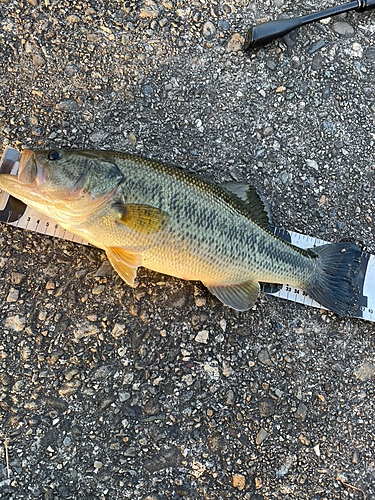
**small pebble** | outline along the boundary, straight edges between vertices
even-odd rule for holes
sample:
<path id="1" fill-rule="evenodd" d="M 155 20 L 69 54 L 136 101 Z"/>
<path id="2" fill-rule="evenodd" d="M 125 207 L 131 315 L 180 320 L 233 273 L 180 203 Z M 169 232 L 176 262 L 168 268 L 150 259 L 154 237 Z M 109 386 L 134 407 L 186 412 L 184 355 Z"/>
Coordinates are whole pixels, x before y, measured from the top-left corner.
<path id="1" fill-rule="evenodd" d="M 300 442 L 306 446 L 309 446 L 310 445 L 310 441 L 302 435 L 300 435 L 299 438 Z"/>
<path id="2" fill-rule="evenodd" d="M 97 271 L 96 271 L 94 276 L 99 277 L 107 277 L 112 275 L 113 268 L 109 262 L 108 260 L 105 260 L 100 266 Z"/>
<path id="3" fill-rule="evenodd" d="M 266 440 L 270 434 L 270 433 L 265 430 L 262 427 L 256 436 L 256 437 L 255 441 L 257 445 L 263 444 L 261 443 Z"/>
<path id="4" fill-rule="evenodd" d="M 112 334 L 115 338 L 119 338 L 120 336 L 124 334 L 125 330 L 125 326 L 124 324 L 116 323 L 113 328 L 112 330 Z"/>
<path id="5" fill-rule="evenodd" d="M 77 15 L 73 14 L 66 17 L 67 21 L 69 21 L 71 23 L 75 23 L 80 22 L 80 18 Z"/>
<path id="6" fill-rule="evenodd" d="M 45 130 L 44 127 L 40 126 L 34 126 L 31 131 L 32 135 L 36 136 L 37 137 L 41 137 L 45 134 Z"/>
<path id="7" fill-rule="evenodd" d="M 262 133 L 263 137 L 267 137 L 271 136 L 274 132 L 274 130 L 272 126 L 267 126 L 263 129 Z"/>
<path id="8" fill-rule="evenodd" d="M 244 40 L 244 38 L 238 33 L 234 33 L 228 43 L 227 48 L 227 52 L 237 52 L 241 50 L 243 46 Z"/>
<path id="9" fill-rule="evenodd" d="M 226 320 L 223 318 L 222 318 L 219 323 L 220 326 L 223 331 L 224 332 L 225 332 L 227 324 Z"/>
<path id="10" fill-rule="evenodd" d="M 332 26 L 332 30 L 337 34 L 344 36 L 350 36 L 354 34 L 355 32 L 354 28 L 347 22 L 343 21 L 338 21 L 340 22 L 335 22 Z"/>
<path id="11" fill-rule="evenodd" d="M 19 290 L 12 288 L 9 291 L 7 298 L 7 302 L 17 302 L 17 301 L 19 297 Z"/>
<path id="12" fill-rule="evenodd" d="M 207 343 L 209 337 L 209 333 L 207 330 L 203 330 L 199 332 L 198 333 L 195 338 L 195 341 L 198 343 L 208 344 Z"/>
<path id="13" fill-rule="evenodd" d="M 142 19 L 154 19 L 158 17 L 159 13 L 159 9 L 157 3 L 151 0 L 145 0 L 143 6 L 140 10 L 140 14 L 139 14 Z"/>
<path id="14" fill-rule="evenodd" d="M 108 136 L 110 134 L 102 130 L 98 130 L 89 135 L 90 141 L 96 144 L 102 143 Z"/>
<path id="15" fill-rule="evenodd" d="M 216 34 L 216 29 L 212 22 L 208 21 L 203 26 L 203 35 L 206 40 L 210 40 L 209 41 L 214 39 Z"/>
<path id="16" fill-rule="evenodd" d="M 233 406 L 235 404 L 236 400 L 234 391 L 231 389 L 229 389 L 226 395 L 226 404 L 230 406 Z"/>
<path id="17" fill-rule="evenodd" d="M 289 471 L 289 470 L 293 463 L 293 460 L 296 458 L 294 457 L 287 457 L 285 461 L 281 467 L 276 473 L 276 477 L 282 477 L 286 475 Z"/>
<path id="18" fill-rule="evenodd" d="M 224 20 L 220 20 L 219 23 L 219 28 L 222 30 L 229 30 L 230 28 L 230 23 L 229 25 L 228 21 Z"/>
<path id="19" fill-rule="evenodd" d="M 262 349 L 258 354 L 258 360 L 264 365 L 271 367 L 275 366 L 274 365 L 267 350 L 266 349 Z"/>
<path id="20" fill-rule="evenodd" d="M 237 488 L 240 492 L 241 491 L 245 488 L 245 478 L 243 475 L 239 474 L 234 474 L 232 479 L 233 487 Z"/>
<path id="21" fill-rule="evenodd" d="M 62 101 L 56 104 L 56 109 L 62 111 L 67 112 L 71 111 L 75 111 L 78 107 L 78 103 L 74 100 L 65 100 L 67 101 Z"/>
<path id="22" fill-rule="evenodd" d="M 45 321 L 47 317 L 47 311 L 45 310 L 41 310 L 38 315 L 38 319 L 41 321 Z"/>
<path id="23" fill-rule="evenodd" d="M 354 371 L 354 375 L 355 377 L 363 382 L 368 381 L 375 377 L 375 365 L 367 361 L 365 361 Z"/>
<path id="24" fill-rule="evenodd" d="M 297 410 L 295 414 L 296 417 L 303 421 L 306 419 L 308 410 L 306 405 L 305 404 L 301 402 L 302 403 L 299 403 Z"/>
<path id="25" fill-rule="evenodd" d="M 353 452 L 352 459 L 352 463 L 354 464 L 358 464 L 360 461 L 360 454 L 358 450 L 356 448 Z"/>
<path id="26" fill-rule="evenodd" d="M 26 275 L 18 272 L 12 272 L 11 275 L 11 280 L 12 284 L 18 285 L 19 284 L 25 279 Z"/>
<path id="27" fill-rule="evenodd" d="M 277 63 L 273 60 L 267 60 L 266 66 L 272 71 L 275 71 L 277 67 Z"/>
<path id="28" fill-rule="evenodd" d="M 144 413 L 147 415 L 155 415 L 160 412 L 160 406 L 159 402 L 155 399 L 149 399 L 145 404 L 143 408 Z"/>
<path id="29" fill-rule="evenodd" d="M 193 384 L 194 380 L 191 374 L 187 374 L 182 376 L 182 380 L 189 386 Z"/>
<path id="30" fill-rule="evenodd" d="M 6 317 L 5 323 L 4 325 L 5 329 L 10 329 L 19 332 L 23 330 L 25 326 L 26 321 L 26 317 L 21 317 L 18 315 L 14 315 L 16 316 L 11 316 L 7 318 Z"/>
<path id="31" fill-rule="evenodd" d="M 195 298 L 195 303 L 197 307 L 201 307 L 205 305 L 206 303 L 206 298 L 203 296 L 198 296 L 196 297 Z"/>
<path id="32" fill-rule="evenodd" d="M 307 53 L 312 54 L 319 50 L 320 49 L 325 46 L 325 41 L 322 39 L 321 39 L 317 41 L 308 46 L 307 50 Z"/>
<path id="33" fill-rule="evenodd" d="M 37 67 L 40 67 L 46 64 L 46 62 L 44 58 L 38 54 L 33 54 L 32 58 L 33 62 L 33 65 Z"/>
<path id="34" fill-rule="evenodd" d="M 137 142 L 136 136 L 132 133 L 130 133 L 127 138 L 128 138 L 128 140 L 133 147 L 136 146 Z"/>
<path id="35" fill-rule="evenodd" d="M 274 401 L 270 398 L 263 398 L 259 403 L 259 412 L 262 417 L 267 417 L 272 416 L 275 412 L 275 405 Z"/>
<path id="36" fill-rule="evenodd" d="M 315 160 L 307 159 L 305 160 L 307 165 L 317 171 L 319 170 L 319 167 L 316 161 Z"/>
<path id="37" fill-rule="evenodd" d="M 145 85 L 142 90 L 143 94 L 148 95 L 149 95 L 153 94 L 154 90 L 152 86 L 148 85 Z"/>
<path id="38" fill-rule="evenodd" d="M 63 445 L 66 447 L 69 447 L 71 444 L 71 439 L 69 437 L 65 437 L 63 441 Z"/>
<path id="39" fill-rule="evenodd" d="M 320 450 L 320 446 L 318 443 L 317 445 L 313 447 L 313 449 L 317 457 L 320 457 L 321 453 Z"/>
<path id="40" fill-rule="evenodd" d="M 229 365 L 224 361 L 223 364 L 223 374 L 225 377 L 229 377 L 235 373 L 231 366 Z"/>

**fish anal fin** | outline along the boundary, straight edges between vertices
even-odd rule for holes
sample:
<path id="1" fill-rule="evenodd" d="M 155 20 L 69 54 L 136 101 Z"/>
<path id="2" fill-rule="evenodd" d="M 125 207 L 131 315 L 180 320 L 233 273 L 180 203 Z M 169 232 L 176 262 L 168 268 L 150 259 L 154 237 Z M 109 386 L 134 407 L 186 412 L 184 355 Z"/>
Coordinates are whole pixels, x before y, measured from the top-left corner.
<path id="1" fill-rule="evenodd" d="M 272 223 L 272 214 L 269 206 L 259 193 L 254 186 L 235 182 L 231 182 L 229 183 L 221 184 L 221 187 L 237 197 L 242 201 L 252 219 L 254 219 L 258 224 L 268 228 Z"/>
<path id="2" fill-rule="evenodd" d="M 116 204 L 115 207 L 118 211 L 119 215 L 119 223 L 123 224 L 132 229 L 143 234 L 147 234 L 159 231 L 168 220 L 169 216 L 166 212 L 155 207 L 141 204 Z"/>
<path id="3" fill-rule="evenodd" d="M 210 285 L 204 283 L 208 290 L 227 306 L 239 311 L 243 311 L 247 310 L 253 306 L 259 294 L 260 288 L 258 281 L 249 281 L 241 284 L 227 285 Z"/>
<path id="4" fill-rule="evenodd" d="M 124 249 L 120 247 L 106 247 L 106 254 L 109 261 L 116 271 L 125 282 L 133 287 L 137 271 L 137 269 L 142 263 L 141 255 L 139 254 L 129 252 Z"/>

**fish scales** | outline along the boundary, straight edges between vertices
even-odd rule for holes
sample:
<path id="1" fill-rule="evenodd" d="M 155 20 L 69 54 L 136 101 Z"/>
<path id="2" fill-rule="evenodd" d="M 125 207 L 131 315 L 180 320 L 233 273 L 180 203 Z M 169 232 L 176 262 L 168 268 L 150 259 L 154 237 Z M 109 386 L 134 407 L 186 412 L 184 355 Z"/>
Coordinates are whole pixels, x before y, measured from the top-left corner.
<path id="1" fill-rule="evenodd" d="M 169 224 L 158 237 L 157 245 L 141 253 L 143 264 L 148 268 L 187 279 L 204 281 L 212 283 L 241 283 L 249 279 L 256 278 L 262 281 L 279 281 L 281 275 L 289 274 L 291 282 L 301 281 L 306 271 L 306 263 L 312 259 L 289 247 L 285 248 L 285 243 L 278 240 L 250 219 L 240 203 L 237 203 L 218 186 L 193 176 L 182 169 L 178 169 L 152 161 L 141 163 L 130 156 L 118 158 L 117 165 L 124 177 L 123 184 L 127 203 L 137 203 L 156 206 L 170 215 Z M 133 246 L 150 245 L 150 235 L 140 238 L 138 234 L 134 234 Z M 188 265 L 181 275 L 181 256 L 188 260 Z"/>
<path id="2" fill-rule="evenodd" d="M 186 279 L 202 281 L 224 304 L 239 310 L 245 310 L 252 306 L 259 293 L 259 281 L 296 285 L 304 289 L 314 298 L 327 307 L 345 316 L 356 313 L 358 291 L 353 283 L 360 266 L 360 249 L 352 243 L 333 244 L 306 250 L 302 250 L 276 237 L 270 230 L 264 205 L 253 187 L 235 183 L 219 186 L 184 169 L 130 154 L 106 151 L 59 151 L 35 152 L 24 150 L 17 177 L 6 174 L 0 176 L 0 187 L 21 200 L 53 218 L 65 228 L 105 251 L 112 265 L 127 283 L 133 284 L 137 268 L 141 265 L 158 272 Z"/>

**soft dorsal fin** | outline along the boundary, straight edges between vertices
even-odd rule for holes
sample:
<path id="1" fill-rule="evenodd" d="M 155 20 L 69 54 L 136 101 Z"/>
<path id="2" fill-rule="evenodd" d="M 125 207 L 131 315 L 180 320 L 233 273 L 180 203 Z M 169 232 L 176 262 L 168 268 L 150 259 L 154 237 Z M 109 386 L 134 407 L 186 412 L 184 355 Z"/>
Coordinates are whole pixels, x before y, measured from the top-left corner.
<path id="1" fill-rule="evenodd" d="M 204 284 L 212 294 L 216 296 L 219 300 L 229 307 L 239 311 L 243 311 L 247 310 L 253 306 L 259 294 L 260 288 L 258 281 L 249 281 L 241 284 L 227 285 L 209 285 L 205 283 Z"/>
<path id="2" fill-rule="evenodd" d="M 115 204 L 114 207 L 118 210 L 119 216 L 119 222 L 129 227 L 130 228 L 143 234 L 147 234 L 159 231 L 168 220 L 169 216 L 166 212 L 152 206 L 139 204 Z"/>
<path id="3" fill-rule="evenodd" d="M 106 247 L 106 254 L 109 261 L 114 268 L 120 276 L 126 283 L 130 285 L 134 285 L 134 281 L 137 272 L 137 268 L 141 265 L 142 261 L 141 255 L 129 252 L 125 250 L 120 247 Z"/>
<path id="4" fill-rule="evenodd" d="M 242 201 L 250 216 L 261 226 L 269 228 L 272 224 L 272 215 L 269 206 L 263 199 L 254 186 L 244 184 L 235 182 L 221 184 L 221 187 L 225 190 L 229 191 L 232 195 L 234 195 Z"/>

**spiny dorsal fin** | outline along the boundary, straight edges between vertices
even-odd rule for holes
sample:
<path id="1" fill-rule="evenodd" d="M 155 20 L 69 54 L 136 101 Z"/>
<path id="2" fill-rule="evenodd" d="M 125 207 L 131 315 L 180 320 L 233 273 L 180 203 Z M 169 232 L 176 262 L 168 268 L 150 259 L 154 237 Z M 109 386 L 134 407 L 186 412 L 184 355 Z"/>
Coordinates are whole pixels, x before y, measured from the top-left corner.
<path id="1" fill-rule="evenodd" d="M 269 206 L 263 199 L 254 186 L 244 184 L 235 182 L 228 183 L 221 184 L 222 188 L 234 195 L 242 201 L 248 212 L 251 217 L 262 226 L 268 228 L 272 225 L 272 215 Z"/>
<path id="2" fill-rule="evenodd" d="M 139 204 L 116 204 L 115 207 L 119 213 L 119 222 L 140 233 L 147 234 L 159 231 L 168 220 L 169 216 L 167 213 L 157 208 L 151 206 Z"/>

